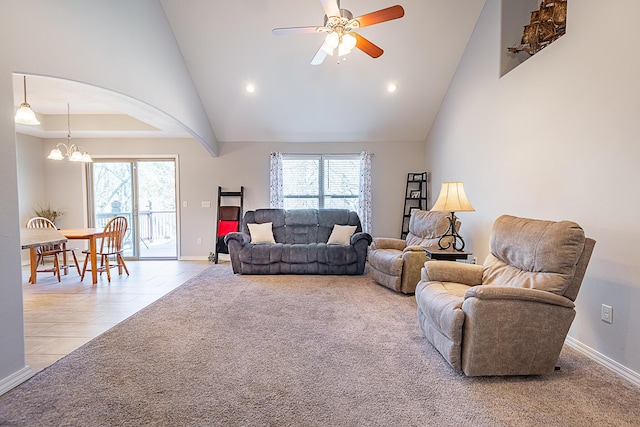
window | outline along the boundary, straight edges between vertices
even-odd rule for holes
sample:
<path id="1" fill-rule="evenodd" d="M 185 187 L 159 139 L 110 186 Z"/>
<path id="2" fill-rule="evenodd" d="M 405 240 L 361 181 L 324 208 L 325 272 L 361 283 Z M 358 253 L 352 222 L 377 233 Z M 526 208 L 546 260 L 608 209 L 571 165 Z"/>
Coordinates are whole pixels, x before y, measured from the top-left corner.
<path id="1" fill-rule="evenodd" d="M 359 203 L 360 159 L 358 155 L 332 155 L 328 156 L 292 155 L 284 155 L 282 163 L 283 195 L 285 209 L 308 208 L 340 208 L 358 211 Z"/>

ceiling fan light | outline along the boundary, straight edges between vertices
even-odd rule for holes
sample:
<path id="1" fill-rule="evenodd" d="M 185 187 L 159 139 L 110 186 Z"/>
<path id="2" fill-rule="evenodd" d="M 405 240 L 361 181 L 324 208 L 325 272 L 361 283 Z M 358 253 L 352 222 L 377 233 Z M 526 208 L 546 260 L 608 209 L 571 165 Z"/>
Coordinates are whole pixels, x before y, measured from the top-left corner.
<path id="1" fill-rule="evenodd" d="M 339 57 L 344 56 L 350 53 L 351 51 L 351 49 L 347 49 L 347 48 L 344 44 L 340 44 L 338 48 L 338 55 Z"/>
<path id="2" fill-rule="evenodd" d="M 342 44 L 341 44 L 346 50 L 350 51 L 356 46 L 356 42 L 357 42 L 356 38 L 353 34 L 347 33 L 343 35 L 342 40 Z"/>
<path id="3" fill-rule="evenodd" d="M 62 160 L 65 158 L 59 148 L 55 147 L 57 148 L 52 149 L 50 153 L 47 157 L 48 159 L 57 160 Z"/>
<path id="4" fill-rule="evenodd" d="M 22 103 L 20 107 L 17 111 L 15 117 L 15 122 L 20 124 L 29 125 L 39 125 L 40 123 L 37 118 L 34 111 L 30 107 L 30 105 L 26 103 Z"/>
<path id="5" fill-rule="evenodd" d="M 326 45 L 332 49 L 335 49 L 340 43 L 340 39 L 339 35 L 335 32 L 332 32 L 326 35 L 325 44 Z"/>

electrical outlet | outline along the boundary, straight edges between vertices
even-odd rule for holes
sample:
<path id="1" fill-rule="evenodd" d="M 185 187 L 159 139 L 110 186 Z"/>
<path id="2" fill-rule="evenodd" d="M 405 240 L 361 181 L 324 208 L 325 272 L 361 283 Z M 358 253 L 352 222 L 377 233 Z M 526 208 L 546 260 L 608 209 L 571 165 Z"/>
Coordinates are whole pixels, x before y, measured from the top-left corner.
<path id="1" fill-rule="evenodd" d="M 612 324 L 613 322 L 613 309 L 612 307 L 608 305 L 602 304 L 601 309 L 601 320 L 608 323 Z"/>
<path id="2" fill-rule="evenodd" d="M 469 263 L 472 264 L 477 264 L 477 257 L 475 256 L 473 256 L 469 258 Z"/>

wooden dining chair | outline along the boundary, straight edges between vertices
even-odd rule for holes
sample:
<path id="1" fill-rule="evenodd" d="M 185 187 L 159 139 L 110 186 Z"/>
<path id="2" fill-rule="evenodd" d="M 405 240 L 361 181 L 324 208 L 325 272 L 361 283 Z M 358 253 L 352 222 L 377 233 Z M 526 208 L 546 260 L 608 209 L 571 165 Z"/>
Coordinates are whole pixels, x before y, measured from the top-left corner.
<path id="1" fill-rule="evenodd" d="M 51 257 L 54 265 L 50 268 L 44 267 L 36 270 L 36 273 L 41 272 L 51 272 L 56 275 L 59 282 L 61 281 L 60 270 L 65 270 L 71 267 L 66 263 L 60 264 L 58 255 L 62 254 L 66 261 L 66 253 L 70 252 L 74 261 L 76 269 L 80 276 L 80 270 L 75 251 L 78 248 L 69 248 L 64 244 L 55 244 L 53 245 L 44 245 L 36 248 L 36 265 L 40 265 L 47 257 Z M 56 229 L 55 224 L 49 219 L 42 217 L 35 217 L 28 220 L 26 227 L 29 228 L 51 228 Z M 34 278 L 30 277 L 29 279 L 29 283 L 33 283 Z"/>
<path id="2" fill-rule="evenodd" d="M 121 216 L 117 216 L 110 219 L 105 226 L 102 238 L 101 237 L 100 248 L 97 254 L 100 258 L 100 266 L 96 269 L 101 273 L 106 272 L 109 283 L 111 279 L 110 269 L 118 266 L 118 271 L 121 276 L 123 268 L 128 276 L 129 273 L 122 255 L 123 251 L 123 245 L 128 225 L 127 217 Z M 84 250 L 85 258 L 83 268 L 81 275 L 81 282 L 86 272 L 92 270 L 87 268 L 90 255 L 90 250 Z M 109 262 L 111 257 L 113 262 Z M 97 268 L 92 265 L 91 268 Z"/>

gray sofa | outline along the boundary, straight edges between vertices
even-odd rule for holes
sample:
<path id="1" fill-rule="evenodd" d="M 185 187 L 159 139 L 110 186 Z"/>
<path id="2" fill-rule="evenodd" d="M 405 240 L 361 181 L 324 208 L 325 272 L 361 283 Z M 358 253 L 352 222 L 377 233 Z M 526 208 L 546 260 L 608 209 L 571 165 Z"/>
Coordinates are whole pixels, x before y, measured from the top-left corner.
<path id="1" fill-rule="evenodd" d="M 343 209 L 259 209 L 245 212 L 243 221 L 242 232 L 229 233 L 224 239 L 228 247 L 234 274 L 316 274 L 339 275 L 362 275 L 365 267 L 368 247 L 373 238 L 367 233 L 362 232 L 360 220 L 356 212 Z M 253 243 L 248 224 L 263 224 L 272 222 L 272 228 L 274 243 Z M 355 226 L 355 233 L 350 237 L 349 244 L 327 244 L 335 224 L 342 226 Z"/>

